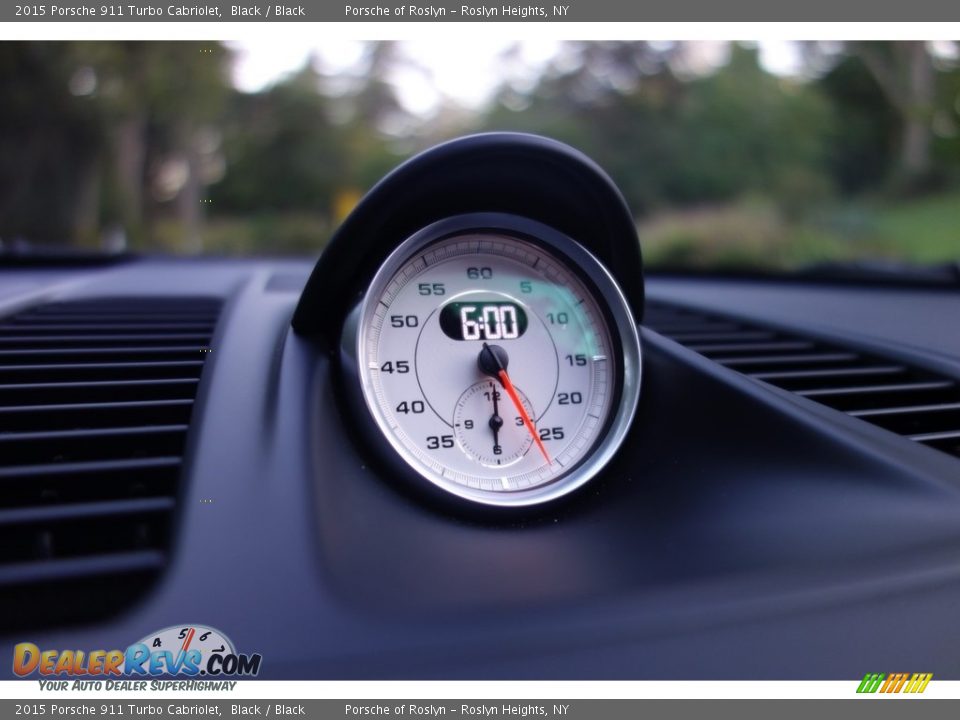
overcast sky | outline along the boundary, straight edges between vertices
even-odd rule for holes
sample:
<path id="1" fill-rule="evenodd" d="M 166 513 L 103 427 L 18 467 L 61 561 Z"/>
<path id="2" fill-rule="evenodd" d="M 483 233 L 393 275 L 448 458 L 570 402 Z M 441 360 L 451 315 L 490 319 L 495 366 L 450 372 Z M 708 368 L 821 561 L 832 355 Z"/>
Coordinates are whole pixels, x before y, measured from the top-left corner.
<path id="1" fill-rule="evenodd" d="M 401 43 L 403 54 L 412 61 L 396 69 L 392 80 L 405 107 L 416 114 L 427 115 L 446 98 L 466 107 L 477 108 L 485 102 L 507 74 L 515 82 L 532 81 L 561 49 L 561 41 L 542 39 L 518 42 L 514 39 L 495 41 L 485 38 L 472 44 L 457 40 L 406 41 Z M 296 43 L 272 35 L 260 40 L 228 43 L 235 52 L 234 81 L 237 87 L 246 91 L 258 91 L 285 75 L 302 67 L 311 54 L 317 59 L 320 71 L 329 74 L 350 71 L 362 57 L 363 43 L 353 40 L 325 41 L 321 44 Z M 760 42 L 761 60 L 768 70 L 783 74 L 795 71 L 800 63 L 795 43 L 784 41 Z M 726 59 L 726 44 L 718 41 L 691 42 L 691 54 L 704 69 Z M 502 60 L 503 53 L 515 47 L 508 64 Z"/>

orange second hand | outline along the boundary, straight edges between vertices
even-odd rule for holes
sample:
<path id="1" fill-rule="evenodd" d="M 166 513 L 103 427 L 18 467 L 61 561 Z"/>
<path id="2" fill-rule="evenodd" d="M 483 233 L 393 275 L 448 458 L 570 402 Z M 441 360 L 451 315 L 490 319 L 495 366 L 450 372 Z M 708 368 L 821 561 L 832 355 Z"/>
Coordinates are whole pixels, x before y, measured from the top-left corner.
<path id="1" fill-rule="evenodd" d="M 185 652 L 188 648 L 195 634 L 195 628 L 190 628 L 190 629 L 182 645 L 181 652 Z"/>
<path id="2" fill-rule="evenodd" d="M 508 395 L 511 399 L 519 413 L 524 423 L 547 462 L 549 464 L 552 462 L 533 424 L 521 402 L 517 393 L 506 371 L 507 370 L 500 369 L 498 375 Z"/>

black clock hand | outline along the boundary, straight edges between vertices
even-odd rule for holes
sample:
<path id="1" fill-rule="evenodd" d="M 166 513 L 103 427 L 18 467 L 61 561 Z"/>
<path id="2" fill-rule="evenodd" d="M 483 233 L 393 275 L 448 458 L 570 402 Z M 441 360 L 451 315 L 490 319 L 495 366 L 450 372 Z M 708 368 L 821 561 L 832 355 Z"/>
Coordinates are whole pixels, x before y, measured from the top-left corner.
<path id="1" fill-rule="evenodd" d="M 499 431 L 503 424 L 503 421 L 499 414 L 498 403 L 499 391 L 494 383 L 491 382 L 491 391 L 493 403 L 493 414 L 489 421 L 489 425 L 493 432 L 494 438 L 494 449 L 499 445 Z"/>

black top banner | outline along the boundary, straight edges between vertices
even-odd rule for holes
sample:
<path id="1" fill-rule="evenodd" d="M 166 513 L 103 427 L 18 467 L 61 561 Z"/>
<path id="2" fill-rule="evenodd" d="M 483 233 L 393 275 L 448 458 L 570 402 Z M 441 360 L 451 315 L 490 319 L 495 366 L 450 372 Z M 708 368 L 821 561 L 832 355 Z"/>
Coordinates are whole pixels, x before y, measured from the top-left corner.
<path id="1" fill-rule="evenodd" d="M 633 0 L 559 0 L 558 4 L 542 4 L 509 0 L 453 2 L 446 0 L 417 0 L 413 2 L 356 0 L 345 2 L 326 0 L 303 0 L 290 4 L 255 2 L 184 1 L 128 2 L 105 4 L 80 0 L 58 0 L 54 2 L 4 4 L 0 9 L 0 22 L 177 22 L 598 22 L 787 22 L 822 21 L 827 18 L 832 22 L 947 22 L 960 20 L 960 4 L 953 0 L 859 0 L 807 0 L 802 3 L 771 2 L 767 0 L 672 0 L 668 2 L 637 2 Z"/>

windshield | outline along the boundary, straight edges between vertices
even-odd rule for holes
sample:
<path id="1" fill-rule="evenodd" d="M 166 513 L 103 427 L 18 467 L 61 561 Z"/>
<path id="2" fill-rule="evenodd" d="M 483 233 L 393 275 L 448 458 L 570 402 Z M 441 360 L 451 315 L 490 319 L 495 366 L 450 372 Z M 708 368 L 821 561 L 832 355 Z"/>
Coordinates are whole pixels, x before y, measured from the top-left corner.
<path id="1" fill-rule="evenodd" d="M 867 262 L 892 267 L 954 262 L 960 257 L 960 62 L 957 42 L 735 43 L 716 42 L 479 42 L 472 46 L 444 42 L 310 43 L 270 39 L 259 42 L 0 42 L 0 254 L 37 254 L 73 251 L 256 255 L 315 255 L 365 191 L 387 171 L 413 153 L 450 137 L 487 130 L 520 130 L 550 135 L 585 151 L 614 177 L 636 216 L 646 261 L 653 268 L 780 271 Z"/>

